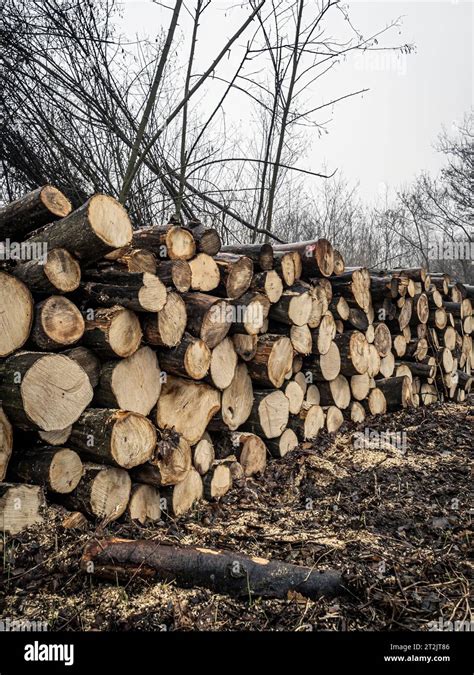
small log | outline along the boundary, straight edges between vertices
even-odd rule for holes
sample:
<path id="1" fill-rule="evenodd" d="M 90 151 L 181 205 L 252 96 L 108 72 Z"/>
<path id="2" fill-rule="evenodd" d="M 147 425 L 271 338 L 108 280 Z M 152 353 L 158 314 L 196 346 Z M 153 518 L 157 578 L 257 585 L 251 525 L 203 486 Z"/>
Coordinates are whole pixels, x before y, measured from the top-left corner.
<path id="1" fill-rule="evenodd" d="M 253 392 L 252 381 L 248 373 L 248 369 L 245 363 L 239 363 L 236 368 L 234 376 L 230 385 L 223 391 L 222 395 L 221 410 L 210 420 L 209 429 L 217 431 L 224 431 L 227 429 L 234 431 L 247 421 L 251 411 L 253 402 Z"/>
<path id="2" fill-rule="evenodd" d="M 236 457 L 243 468 L 244 476 L 249 477 L 264 472 L 266 465 L 267 448 L 263 440 L 254 434 L 239 431 L 231 434 L 230 439 L 234 457 Z"/>
<path id="3" fill-rule="evenodd" d="M 312 299 L 310 293 L 302 287 L 292 287 L 284 291 L 279 301 L 271 306 L 269 314 L 270 318 L 285 324 L 301 326 L 307 324 L 310 318 L 312 309 Z"/>
<path id="4" fill-rule="evenodd" d="M 343 414 L 339 408 L 334 406 L 330 406 L 326 411 L 326 426 L 328 433 L 336 433 L 344 423 L 344 418 Z"/>
<path id="5" fill-rule="evenodd" d="M 283 292 L 283 283 L 277 271 L 273 270 L 254 274 L 251 283 L 251 289 L 255 292 L 264 294 L 268 299 L 270 303 L 274 304 L 279 301 Z"/>
<path id="6" fill-rule="evenodd" d="M 312 349 L 313 353 L 322 355 L 326 354 L 329 350 L 336 335 L 336 326 L 332 313 L 328 312 L 321 318 L 318 328 L 312 330 Z"/>
<path id="7" fill-rule="evenodd" d="M 280 437 L 287 426 L 289 417 L 289 401 L 282 391 L 278 390 L 271 392 L 254 390 L 254 400 L 251 412 L 248 419 L 243 428 L 266 439 Z"/>
<path id="8" fill-rule="evenodd" d="M 271 439 L 266 439 L 266 446 L 273 457 L 279 458 L 283 458 L 284 456 L 298 447 L 298 440 L 297 436 L 293 430 L 289 428 L 287 428 L 280 437 Z"/>
<path id="9" fill-rule="evenodd" d="M 352 397 L 357 401 L 361 401 L 365 399 L 368 395 L 370 390 L 370 377 L 368 373 L 364 373 L 366 374 L 353 375 L 350 380 L 350 386 Z"/>
<path id="10" fill-rule="evenodd" d="M 37 486 L 21 485 L 17 485 L 9 483 L 0 483 L 0 521 L 2 528 L 2 532 L 13 536 L 34 525 L 41 524 L 43 521 L 44 496 L 41 488 Z"/>
<path id="11" fill-rule="evenodd" d="M 207 374 L 211 365 L 211 351 L 204 341 L 185 333 L 178 345 L 172 349 L 164 349 L 160 351 L 160 363 L 163 370 L 168 373 L 197 380 L 203 379 Z"/>
<path id="12" fill-rule="evenodd" d="M 79 454 L 68 448 L 46 447 L 33 450 L 16 450 L 10 462 L 8 472 L 13 481 L 42 486 L 53 493 L 66 494 L 73 491 L 77 486 L 82 477 L 83 467 Z"/>
<path id="13" fill-rule="evenodd" d="M 280 388 L 283 384 L 286 374 L 292 369 L 293 355 L 293 348 L 289 338 L 276 335 L 267 334 L 259 337 L 256 352 L 254 358 L 247 363 L 248 371 L 252 379 L 261 385 L 273 388 Z"/>
<path id="14" fill-rule="evenodd" d="M 195 291 L 207 292 L 212 291 L 218 288 L 220 281 L 220 271 L 218 265 L 212 257 L 204 253 L 200 253 L 188 263 L 191 270 L 191 289 Z"/>
<path id="15" fill-rule="evenodd" d="M 192 281 L 192 271 L 189 263 L 183 260 L 160 260 L 155 272 L 154 272 L 159 278 L 165 286 L 169 286 L 173 285 L 179 292 L 186 292 L 190 290 Z"/>
<path id="16" fill-rule="evenodd" d="M 410 378 L 406 376 L 400 377 L 393 377 L 380 380 L 377 381 L 377 388 L 383 392 L 387 406 L 387 410 L 392 411 L 407 407 L 412 405 L 412 396 L 413 396 Z"/>
<path id="17" fill-rule="evenodd" d="M 130 499 L 127 508 L 127 513 L 128 517 L 131 521 L 138 522 L 140 525 L 145 526 L 155 523 L 161 519 L 161 509 L 160 494 L 158 489 L 152 486 L 143 484 L 132 484 Z"/>
<path id="18" fill-rule="evenodd" d="M 133 246 L 136 248 L 143 248 L 154 252 L 157 257 L 162 258 L 166 257 L 172 260 L 190 260 L 195 256 L 196 250 L 196 244 L 192 232 L 188 229 L 177 226 L 171 223 L 163 226 L 154 225 L 136 230 L 133 234 Z"/>
<path id="19" fill-rule="evenodd" d="M 75 257 L 64 248 L 56 248 L 47 252 L 45 262 L 42 258 L 37 258 L 18 264 L 13 271 L 16 277 L 22 280 L 31 289 L 36 292 L 43 293 L 71 293 L 79 288 L 81 280 L 81 269 L 79 264 Z"/>
<path id="20" fill-rule="evenodd" d="M 179 294 L 172 292 L 168 292 L 166 302 L 162 310 L 155 314 L 145 316 L 142 321 L 144 338 L 148 343 L 154 346 L 165 347 L 175 347 L 179 345 L 185 332 L 188 319 L 187 307 L 185 302 Z"/>
<path id="21" fill-rule="evenodd" d="M 288 426 L 295 432 L 298 438 L 304 441 L 311 440 L 317 437 L 320 431 L 324 427 L 325 419 L 325 415 L 323 409 L 318 405 L 314 405 L 302 409 L 299 414 L 291 417 L 288 422 Z"/>
<path id="22" fill-rule="evenodd" d="M 184 480 L 191 467 L 192 461 L 191 448 L 188 441 L 180 434 L 173 430 L 166 429 L 158 431 L 158 440 L 152 457 L 146 462 L 131 470 L 131 474 L 134 480 L 157 487 L 174 485 Z"/>
<path id="23" fill-rule="evenodd" d="M 249 361 L 254 358 L 258 344 L 258 335 L 251 335 L 244 333 L 237 333 L 231 336 L 234 346 L 236 352 L 241 359 L 245 361 Z"/>
<path id="24" fill-rule="evenodd" d="M 170 516 L 178 517 L 188 512 L 193 506 L 197 502 L 203 498 L 203 482 L 201 477 L 195 469 L 191 468 L 188 472 L 183 480 L 176 485 L 167 487 L 161 490 L 161 495 L 165 502 L 166 509 L 162 509 Z"/>
<path id="25" fill-rule="evenodd" d="M 231 326 L 233 318 L 233 313 L 231 305 L 224 300 L 210 295 L 195 292 L 183 294 L 183 299 L 186 304 L 187 316 L 187 328 L 190 333 L 201 339 L 212 349 L 218 345 L 226 336 Z"/>
<path id="26" fill-rule="evenodd" d="M 350 331 L 335 336 L 334 340 L 339 349 L 341 360 L 341 373 L 350 376 L 367 372 L 369 364 L 369 345 L 363 333 L 356 331 Z"/>
<path id="27" fill-rule="evenodd" d="M 35 306 L 35 319 L 31 335 L 31 339 L 36 347 L 45 351 L 56 351 L 77 343 L 83 336 L 85 329 L 85 323 L 82 314 L 74 303 L 62 296 L 52 296 Z"/>
<path id="28" fill-rule="evenodd" d="M 39 430 L 38 435 L 41 440 L 42 441 L 49 446 L 59 447 L 66 445 L 70 437 L 72 430 L 72 425 L 70 425 L 64 429 L 60 430 L 47 431 Z"/>
<path id="29" fill-rule="evenodd" d="M 212 256 L 217 255 L 222 247 L 221 237 L 216 229 L 207 227 L 200 223 L 195 225 L 193 222 L 189 222 L 187 227 L 191 229 L 194 240 L 196 244 L 196 248 L 197 252 L 206 254 Z"/>
<path id="30" fill-rule="evenodd" d="M 153 455 L 156 443 L 156 431 L 151 422 L 145 417 L 136 413 L 117 410 L 98 409 L 90 408 L 85 411 L 73 426 L 69 441 L 69 446 L 84 455 L 97 462 L 109 464 L 120 468 L 129 469 L 148 461 Z"/>
<path id="31" fill-rule="evenodd" d="M 320 404 L 323 406 L 329 406 L 334 405 L 341 409 L 345 409 L 349 406 L 351 399 L 351 387 L 347 379 L 343 375 L 339 374 L 335 379 L 330 382 L 320 382 L 318 386 L 320 397 Z"/>
<path id="32" fill-rule="evenodd" d="M 167 298 L 166 288 L 161 280 L 155 275 L 146 272 L 142 273 L 127 273 L 127 285 L 92 282 L 87 282 L 83 287 L 84 294 L 94 302 L 105 307 L 112 307 L 118 305 L 137 312 L 159 312 L 165 305 Z"/>
<path id="33" fill-rule="evenodd" d="M 304 397 L 305 393 L 299 384 L 294 380 L 290 380 L 286 385 L 284 391 L 285 395 L 289 401 L 289 410 L 290 414 L 298 414 L 303 406 Z"/>
<path id="34" fill-rule="evenodd" d="M 336 343 L 333 341 L 326 353 L 319 356 L 319 357 L 314 356 L 306 358 L 306 372 L 310 373 L 311 379 L 317 382 L 334 380 L 341 373 L 341 359 L 339 349 Z"/>
<path id="35" fill-rule="evenodd" d="M 232 299 L 237 299 L 247 292 L 252 282 L 254 268 L 252 260 L 245 256 L 239 256 L 226 253 L 222 253 L 215 258 L 220 277 L 220 281 L 217 294 Z"/>
<path id="36" fill-rule="evenodd" d="M 209 470 L 215 460 L 215 451 L 213 442 L 209 434 L 206 431 L 193 449 L 193 466 L 201 476 L 205 475 Z"/>
<path id="37" fill-rule="evenodd" d="M 265 242 L 265 244 L 252 244 L 226 245 L 221 248 L 221 252 L 235 254 L 243 255 L 251 259 L 257 270 L 264 271 L 272 270 L 274 265 L 273 252 L 273 246 Z"/>
<path id="38" fill-rule="evenodd" d="M 185 380 L 174 376 L 169 376 L 164 384 L 158 401 L 156 418 L 157 426 L 163 429 L 174 429 L 185 437 L 191 445 L 196 444 L 202 436 L 211 418 L 220 410 L 221 398 L 219 391 L 208 385 Z"/>
<path id="39" fill-rule="evenodd" d="M 125 513 L 129 501 L 131 490 L 131 480 L 129 474 L 123 469 L 85 463 L 84 468 L 84 473 L 82 478 L 75 490 L 68 494 L 61 496 L 60 500 L 69 510 L 81 512 L 93 518 L 101 520 L 106 523 L 116 520 Z"/>
<path id="40" fill-rule="evenodd" d="M 205 498 L 210 501 L 214 501 L 219 499 L 229 492 L 232 486 L 232 475 L 229 467 L 224 463 L 220 463 L 216 462 L 202 479 L 203 483 L 203 493 Z"/>
<path id="41" fill-rule="evenodd" d="M 102 358 L 125 358 L 130 356 L 138 350 L 142 337 L 142 332 L 139 321 L 135 313 L 119 305 L 111 308 L 102 308 L 86 311 L 86 319 L 85 332 L 82 341 Z"/>
<path id="42" fill-rule="evenodd" d="M 256 335 L 266 331 L 267 327 L 267 319 L 271 305 L 269 299 L 264 295 L 249 291 L 239 298 L 235 300 L 231 301 L 231 311 L 229 314 L 229 319 L 232 323 L 231 329 L 232 333 L 245 333 L 251 335 Z"/>
<path id="43" fill-rule="evenodd" d="M 238 361 L 238 357 L 231 338 L 226 337 L 213 349 L 211 355 L 208 382 L 218 389 L 223 390 L 230 386 L 234 378 Z"/>

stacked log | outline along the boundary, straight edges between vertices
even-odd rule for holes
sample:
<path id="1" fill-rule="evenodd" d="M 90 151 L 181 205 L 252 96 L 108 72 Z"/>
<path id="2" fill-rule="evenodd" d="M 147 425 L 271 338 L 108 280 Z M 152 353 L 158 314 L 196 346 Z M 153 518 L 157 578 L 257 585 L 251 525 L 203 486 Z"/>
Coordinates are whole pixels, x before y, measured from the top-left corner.
<path id="1" fill-rule="evenodd" d="M 29 251 L 45 246 L 43 259 L 4 260 L 0 274 L 0 514 L 5 531 L 14 534 L 40 519 L 45 497 L 103 522 L 126 517 L 143 525 L 186 513 L 199 499 L 220 500 L 236 482 L 264 472 L 268 458 L 282 458 L 303 442 L 317 443 L 319 435 L 336 432 L 345 423 L 364 423 L 365 417 L 449 399 L 463 402 L 471 390 L 473 362 L 473 289 L 444 276 L 432 276 L 423 268 L 372 271 L 345 267 L 343 256 L 325 239 L 281 245 L 261 244 L 222 246 L 217 231 L 200 223 L 153 225 L 133 230 L 126 211 L 110 196 L 94 195 L 75 212 L 60 191 L 47 185 L 0 209 L 0 238 L 15 238 Z"/>

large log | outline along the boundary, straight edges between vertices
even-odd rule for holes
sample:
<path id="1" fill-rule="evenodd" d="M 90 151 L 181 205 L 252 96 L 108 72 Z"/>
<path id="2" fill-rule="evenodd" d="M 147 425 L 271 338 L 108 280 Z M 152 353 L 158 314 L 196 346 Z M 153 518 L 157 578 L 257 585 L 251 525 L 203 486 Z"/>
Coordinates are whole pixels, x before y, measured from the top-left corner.
<path id="1" fill-rule="evenodd" d="M 293 286 L 284 291 L 278 302 L 271 306 L 269 314 L 270 318 L 285 324 L 301 326 L 307 324 L 310 318 L 312 310 L 312 299 L 308 290 L 300 286 Z"/>
<path id="2" fill-rule="evenodd" d="M 86 572 L 114 580 L 119 576 L 126 579 L 141 577 L 149 580 L 172 581 L 183 587 L 203 586 L 217 593 L 223 593 L 247 598 L 259 597 L 286 599 L 291 591 L 314 600 L 322 596 L 333 596 L 343 592 L 343 582 L 340 573 L 330 570 L 322 571 L 309 567 L 298 566 L 278 561 L 246 556 L 233 551 L 218 551 L 201 548 L 166 546 L 151 540 L 132 541 L 116 539 L 91 541 L 85 548 L 80 567 Z"/>
<path id="3" fill-rule="evenodd" d="M 276 303 L 280 299 L 283 292 L 283 284 L 281 278 L 275 269 L 264 272 L 260 272 L 253 275 L 251 285 L 251 289 L 255 292 L 264 294 L 272 304 Z"/>
<path id="4" fill-rule="evenodd" d="M 111 251 L 130 245 L 132 237 L 132 228 L 130 220 L 125 210 L 119 202 L 110 196 L 97 194 L 89 199 L 85 204 L 65 217 L 52 223 L 41 229 L 27 239 L 28 244 L 39 242 L 47 245 L 49 250 L 56 248 L 63 248 L 67 250 L 80 260 L 90 263 L 98 260 Z"/>
<path id="5" fill-rule="evenodd" d="M 100 356 L 104 358 L 126 358 L 136 352 L 140 345 L 142 337 L 140 323 L 135 313 L 118 305 L 111 308 L 101 308 L 93 310 L 87 310 L 85 331 L 83 339 L 84 344 L 91 348 Z"/>
<path id="6" fill-rule="evenodd" d="M 101 371 L 99 384 L 95 391 L 94 398 L 94 403 L 97 407 L 112 408 L 148 415 L 157 402 L 161 391 L 162 377 L 159 363 L 155 352 L 149 347 L 145 346 L 141 348 L 131 356 L 121 360 L 115 360 L 104 364 Z"/>
<path id="7" fill-rule="evenodd" d="M 23 346 L 29 337 L 33 321 L 34 305 L 31 293 L 23 282 L 4 272 L 0 272 L 0 358 L 6 357 Z"/>
<path id="8" fill-rule="evenodd" d="M 5 412 L 12 423 L 22 429 L 41 429 L 47 431 L 62 429 L 75 422 L 92 400 L 93 390 L 86 372 L 73 360 L 64 355 L 29 352 L 21 352 L 9 357 L 2 365 L 2 373 L 0 387 L 0 396 Z"/>
<path id="9" fill-rule="evenodd" d="M 152 457 L 156 444 L 156 431 L 149 419 L 139 414 L 118 410 L 88 408 L 74 425 L 68 442 L 69 446 L 94 461 L 108 464 L 125 469 L 129 469 L 144 463 Z"/>
<path id="10" fill-rule="evenodd" d="M 45 185 L 0 208 L 0 240 L 13 237 L 17 241 L 21 240 L 28 233 L 53 221 L 68 215 L 72 209 L 71 203 L 61 191 L 51 185 Z"/>
<path id="11" fill-rule="evenodd" d="M 270 307 L 270 302 L 266 295 L 249 291 L 239 298 L 231 301 L 229 316 L 231 323 L 231 333 L 245 333 L 251 335 L 256 335 L 266 331 L 266 325 Z"/>
<path id="12" fill-rule="evenodd" d="M 340 335 L 336 335 L 334 340 L 339 349 L 341 360 L 341 373 L 350 376 L 367 372 L 369 365 L 369 346 L 365 337 L 360 331 L 349 331 Z"/>

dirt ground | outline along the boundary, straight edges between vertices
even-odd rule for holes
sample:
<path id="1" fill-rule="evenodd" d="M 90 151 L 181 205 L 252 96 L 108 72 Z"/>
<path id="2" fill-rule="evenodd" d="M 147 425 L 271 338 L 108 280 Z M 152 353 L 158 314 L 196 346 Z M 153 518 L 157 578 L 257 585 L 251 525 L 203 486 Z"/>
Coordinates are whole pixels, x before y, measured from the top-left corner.
<path id="1" fill-rule="evenodd" d="M 296 451 L 280 461 L 270 461 L 264 476 L 237 485 L 219 504 L 201 504 L 188 516 L 150 528 L 116 522 L 102 529 L 91 523 L 85 531 L 65 530 L 61 524 L 65 513 L 61 507 L 49 507 L 45 524 L 2 544 L 3 578 L 0 593 L 0 616 L 46 622 L 50 630 L 292 630 L 429 630 L 428 622 L 440 620 L 472 620 L 472 528 L 474 515 L 473 484 L 473 406 L 449 404 L 394 414 L 363 424 L 375 431 L 405 432 L 398 447 L 354 447 L 354 424 L 333 436 L 321 436 L 313 446 Z M 284 600 L 234 599 L 199 588 L 184 590 L 173 585 L 138 580 L 119 586 L 85 576 L 78 570 L 81 553 L 86 540 L 107 534 L 129 537 L 155 538 L 163 542 L 219 547 L 321 568 L 343 569 L 347 593 L 335 600 L 306 601 L 299 597 Z"/>

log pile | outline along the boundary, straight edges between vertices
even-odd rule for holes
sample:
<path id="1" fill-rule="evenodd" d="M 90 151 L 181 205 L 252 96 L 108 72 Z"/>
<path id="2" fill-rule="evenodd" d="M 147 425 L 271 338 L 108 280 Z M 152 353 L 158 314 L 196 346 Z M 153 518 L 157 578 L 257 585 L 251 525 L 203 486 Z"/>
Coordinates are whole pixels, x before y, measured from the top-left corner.
<path id="1" fill-rule="evenodd" d="M 264 471 L 268 458 L 280 458 L 304 442 L 315 443 L 319 434 L 336 432 L 346 422 L 362 423 L 368 416 L 449 399 L 463 402 L 472 385 L 473 351 L 473 288 L 456 282 L 447 275 L 430 275 L 424 268 L 375 271 L 345 267 L 343 256 L 325 239 L 281 245 L 260 244 L 222 246 L 218 232 L 199 223 L 154 225 L 133 230 L 127 213 L 112 196 L 94 195 L 76 211 L 58 190 L 47 185 L 0 209 L 0 246 L 4 252 L 15 241 L 22 256 L 3 255 L 0 268 L 0 518 L 3 530 L 13 535 L 40 519 L 45 496 L 75 512 L 106 522 L 123 517 L 145 524 L 186 513 L 199 499 L 220 500 L 234 483 Z"/>

